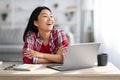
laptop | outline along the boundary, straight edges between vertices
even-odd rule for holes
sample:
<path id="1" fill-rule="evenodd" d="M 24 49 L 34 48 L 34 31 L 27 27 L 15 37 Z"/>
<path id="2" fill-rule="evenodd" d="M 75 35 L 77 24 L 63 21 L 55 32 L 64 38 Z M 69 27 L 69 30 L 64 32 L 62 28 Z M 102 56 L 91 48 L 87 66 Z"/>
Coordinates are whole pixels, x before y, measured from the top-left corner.
<path id="1" fill-rule="evenodd" d="M 100 43 L 80 43 L 78 44 L 74 44 L 69 46 L 67 52 L 66 54 L 65 52 L 65 58 L 63 62 L 63 64 L 56 64 L 48 65 L 47 67 L 57 70 L 62 71 L 73 70 L 78 69 L 87 68 L 91 67 L 96 66 L 97 59 L 97 55 L 99 51 Z"/>

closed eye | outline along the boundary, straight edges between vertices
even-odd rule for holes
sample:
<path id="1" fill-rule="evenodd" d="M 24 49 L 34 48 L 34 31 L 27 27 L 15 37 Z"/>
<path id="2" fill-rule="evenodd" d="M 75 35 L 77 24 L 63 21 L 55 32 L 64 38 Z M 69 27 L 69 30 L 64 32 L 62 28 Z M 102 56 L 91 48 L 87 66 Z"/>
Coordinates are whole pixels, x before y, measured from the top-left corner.
<path id="1" fill-rule="evenodd" d="M 48 16 L 44 16 L 42 17 L 46 17 Z"/>
<path id="2" fill-rule="evenodd" d="M 53 18 L 52 14 L 50 17 Z"/>

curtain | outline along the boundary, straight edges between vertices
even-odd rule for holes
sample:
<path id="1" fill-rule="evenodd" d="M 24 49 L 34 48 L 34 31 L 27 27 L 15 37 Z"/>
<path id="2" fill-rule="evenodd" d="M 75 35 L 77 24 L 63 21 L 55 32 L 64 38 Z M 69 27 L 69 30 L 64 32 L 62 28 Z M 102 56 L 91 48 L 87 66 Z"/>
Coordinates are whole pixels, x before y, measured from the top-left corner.
<path id="1" fill-rule="evenodd" d="M 94 32 L 95 40 L 96 42 L 100 42 L 101 43 L 100 52 L 101 53 L 107 53 L 109 56 L 109 61 L 111 62 L 120 68 L 120 63 L 119 65 L 120 57 L 119 59 L 120 53 L 120 34 L 119 36 L 120 32 L 119 30 L 120 24 L 120 8 L 119 10 L 120 5 L 120 1 L 118 0 L 95 0 L 94 15 Z"/>

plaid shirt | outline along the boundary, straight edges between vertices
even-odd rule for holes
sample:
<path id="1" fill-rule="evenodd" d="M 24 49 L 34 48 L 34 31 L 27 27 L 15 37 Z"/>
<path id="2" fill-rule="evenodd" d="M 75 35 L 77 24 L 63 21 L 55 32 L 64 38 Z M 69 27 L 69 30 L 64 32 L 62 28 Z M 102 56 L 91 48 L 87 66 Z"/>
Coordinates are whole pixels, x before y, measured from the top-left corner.
<path id="1" fill-rule="evenodd" d="M 25 56 L 26 50 L 30 50 L 30 49 L 40 52 L 42 51 L 40 51 L 42 47 L 43 41 L 42 37 L 40 35 L 33 32 L 29 31 L 26 36 L 26 39 L 24 43 L 23 52 L 23 62 L 26 63 L 33 63 L 33 60 L 28 58 Z M 48 43 L 50 47 L 50 52 L 51 54 L 55 54 L 61 45 L 63 45 L 67 47 L 68 47 L 69 43 L 65 34 L 63 30 L 57 30 L 53 29 L 51 32 L 50 37 L 49 43 Z"/>

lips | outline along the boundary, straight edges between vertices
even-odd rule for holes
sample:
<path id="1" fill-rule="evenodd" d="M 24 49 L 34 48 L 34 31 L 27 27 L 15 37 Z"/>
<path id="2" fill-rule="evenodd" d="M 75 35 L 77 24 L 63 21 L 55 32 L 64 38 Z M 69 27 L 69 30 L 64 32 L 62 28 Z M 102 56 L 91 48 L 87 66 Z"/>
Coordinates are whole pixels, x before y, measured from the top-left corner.
<path id="1" fill-rule="evenodd" d="M 50 25 L 52 24 L 48 24 L 46 25 Z"/>
<path id="2" fill-rule="evenodd" d="M 47 25 L 52 25 L 52 23 L 47 23 Z"/>

